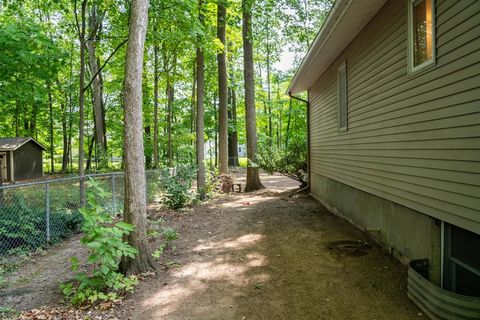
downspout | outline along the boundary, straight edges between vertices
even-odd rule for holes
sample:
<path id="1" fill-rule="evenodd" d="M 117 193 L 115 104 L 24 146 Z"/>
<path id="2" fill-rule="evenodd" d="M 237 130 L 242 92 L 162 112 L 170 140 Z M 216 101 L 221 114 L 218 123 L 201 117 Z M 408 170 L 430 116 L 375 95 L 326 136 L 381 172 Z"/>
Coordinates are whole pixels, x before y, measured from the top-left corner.
<path id="1" fill-rule="evenodd" d="M 310 189 L 311 174 L 310 157 L 310 108 L 309 95 L 309 91 L 307 91 L 307 100 L 305 100 L 301 98 L 294 96 L 290 91 L 288 94 L 291 99 L 294 99 L 302 102 L 305 103 L 307 110 L 307 162 L 307 186 L 301 190 L 305 190 L 309 191 Z"/>

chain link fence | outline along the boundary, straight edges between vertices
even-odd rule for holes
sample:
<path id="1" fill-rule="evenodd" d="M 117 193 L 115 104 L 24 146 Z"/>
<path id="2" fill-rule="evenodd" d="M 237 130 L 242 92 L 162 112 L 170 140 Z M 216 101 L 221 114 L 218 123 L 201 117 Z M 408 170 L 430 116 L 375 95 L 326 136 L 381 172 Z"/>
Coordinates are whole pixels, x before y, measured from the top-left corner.
<path id="1" fill-rule="evenodd" d="M 33 251 L 62 241 L 81 231 L 82 217 L 79 211 L 81 206 L 80 195 L 80 177 L 69 177 L 60 179 L 28 183 L 7 185 L 0 187 L 0 257 L 13 256 Z M 113 214 L 122 214 L 124 197 L 124 172 L 103 174 L 85 175 L 85 188 L 88 193 L 90 179 L 94 180 L 110 195 L 103 199 L 103 206 Z M 159 187 L 161 171 L 146 171 L 147 203 L 152 203 L 155 199 Z M 170 169 L 169 174 L 175 174 L 175 169 Z"/>

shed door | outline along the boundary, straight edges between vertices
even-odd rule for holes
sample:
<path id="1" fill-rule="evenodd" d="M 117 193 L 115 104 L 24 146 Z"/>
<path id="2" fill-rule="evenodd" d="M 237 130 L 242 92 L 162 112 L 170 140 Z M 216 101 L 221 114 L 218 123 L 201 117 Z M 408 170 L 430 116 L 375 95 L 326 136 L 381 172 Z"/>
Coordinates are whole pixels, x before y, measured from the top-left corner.
<path id="1" fill-rule="evenodd" d="M 7 166 L 6 153 L 4 152 L 0 152 L 0 163 L 1 177 L 3 181 L 7 181 Z"/>

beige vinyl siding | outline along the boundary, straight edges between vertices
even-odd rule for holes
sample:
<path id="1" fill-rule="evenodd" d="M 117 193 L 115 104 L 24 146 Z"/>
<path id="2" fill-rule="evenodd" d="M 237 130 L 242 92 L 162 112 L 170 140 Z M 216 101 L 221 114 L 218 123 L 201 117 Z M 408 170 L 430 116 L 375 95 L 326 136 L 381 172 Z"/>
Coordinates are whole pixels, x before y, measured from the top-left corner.
<path id="1" fill-rule="evenodd" d="M 310 163 L 312 173 L 323 175 L 359 189 L 385 198 L 426 214 L 480 233 L 480 1 L 470 0 L 454 1 L 436 0 L 436 66 L 411 74 L 407 73 L 407 0 L 391 0 L 362 31 L 321 77 L 309 91 L 310 105 Z M 348 65 L 348 132 L 339 132 L 337 101 L 337 67 L 345 61 Z"/>

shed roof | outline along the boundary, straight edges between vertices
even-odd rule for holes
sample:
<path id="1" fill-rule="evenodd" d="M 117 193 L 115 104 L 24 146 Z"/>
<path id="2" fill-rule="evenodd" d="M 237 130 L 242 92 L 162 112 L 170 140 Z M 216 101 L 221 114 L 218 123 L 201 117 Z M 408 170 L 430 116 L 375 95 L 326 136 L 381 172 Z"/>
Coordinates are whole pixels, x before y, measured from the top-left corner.
<path id="1" fill-rule="evenodd" d="M 41 148 L 42 150 L 46 150 L 47 149 L 34 139 L 30 137 L 16 137 L 14 138 L 0 138 L 0 151 L 14 151 L 16 150 L 25 144 L 31 141 Z"/>
<path id="2" fill-rule="evenodd" d="M 345 49 L 348 45 L 385 4 L 389 0 L 336 0 L 326 20 L 304 59 L 295 74 L 288 89 L 288 94 L 296 94 L 310 89 L 318 78 L 322 75 L 331 64 Z"/>

